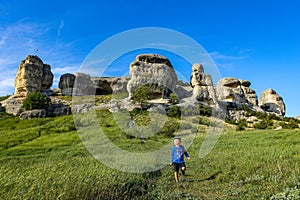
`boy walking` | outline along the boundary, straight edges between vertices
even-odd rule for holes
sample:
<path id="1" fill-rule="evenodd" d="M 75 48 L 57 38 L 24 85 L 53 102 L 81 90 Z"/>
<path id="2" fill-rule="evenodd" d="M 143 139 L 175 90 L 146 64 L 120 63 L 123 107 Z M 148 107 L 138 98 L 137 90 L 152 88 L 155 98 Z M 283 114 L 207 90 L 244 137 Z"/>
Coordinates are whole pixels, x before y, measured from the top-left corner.
<path id="1" fill-rule="evenodd" d="M 181 145 L 181 138 L 174 138 L 174 147 L 172 148 L 171 155 L 171 166 L 172 164 L 174 168 L 174 172 L 175 180 L 178 184 L 179 180 L 178 176 L 179 170 L 180 168 L 181 170 L 183 175 L 185 175 L 186 166 L 184 160 L 184 155 L 189 161 L 190 157 L 184 147 L 184 146 Z"/>

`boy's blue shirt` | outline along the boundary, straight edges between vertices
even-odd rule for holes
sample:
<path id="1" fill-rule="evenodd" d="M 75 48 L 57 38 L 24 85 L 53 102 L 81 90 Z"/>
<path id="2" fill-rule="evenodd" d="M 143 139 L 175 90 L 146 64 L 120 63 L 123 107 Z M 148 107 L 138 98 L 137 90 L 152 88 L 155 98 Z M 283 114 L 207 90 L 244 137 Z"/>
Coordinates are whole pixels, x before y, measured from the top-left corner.
<path id="1" fill-rule="evenodd" d="M 174 163 L 183 163 L 184 161 L 184 157 L 185 155 L 188 159 L 189 156 L 187 152 L 184 147 L 185 146 L 180 145 L 179 147 L 174 146 L 172 149 L 171 154 L 171 162 Z"/>

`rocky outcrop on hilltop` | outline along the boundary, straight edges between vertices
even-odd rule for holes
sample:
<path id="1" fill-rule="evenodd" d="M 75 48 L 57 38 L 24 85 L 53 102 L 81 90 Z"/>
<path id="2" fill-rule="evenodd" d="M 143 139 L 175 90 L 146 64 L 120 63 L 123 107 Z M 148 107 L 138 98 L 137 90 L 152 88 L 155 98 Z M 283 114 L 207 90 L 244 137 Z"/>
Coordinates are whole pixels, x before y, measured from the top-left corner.
<path id="1" fill-rule="evenodd" d="M 25 60 L 22 60 L 18 68 L 15 80 L 15 93 L 9 98 L 2 102 L 5 109 L 7 113 L 15 115 L 20 115 L 22 111 L 22 105 L 25 98 L 28 94 L 33 92 L 38 91 L 47 95 L 52 94 L 51 87 L 53 83 L 53 74 L 51 71 L 51 66 L 47 64 L 44 64 L 42 60 L 37 56 L 32 55 L 28 55 Z"/>
<path id="2" fill-rule="evenodd" d="M 265 111 L 270 113 L 274 113 L 278 115 L 283 116 L 285 115 L 286 109 L 285 104 L 282 97 L 276 93 L 276 91 L 272 89 L 268 89 L 264 91 L 263 91 L 260 98 L 259 103 L 260 107 Z"/>
<path id="3" fill-rule="evenodd" d="M 239 80 L 241 84 L 241 87 L 243 91 L 248 104 L 252 105 L 250 106 L 257 107 L 258 105 L 258 98 L 255 90 L 251 89 L 250 86 L 251 86 L 251 82 L 247 80 Z"/>
<path id="4" fill-rule="evenodd" d="M 64 74 L 60 77 L 59 84 L 58 86 L 61 91 L 61 94 L 64 95 L 72 96 L 76 76 L 73 74 L 67 73 L 65 74 Z"/>
<path id="5" fill-rule="evenodd" d="M 188 106 L 201 104 L 210 106 L 214 109 L 226 109 L 228 118 L 237 121 L 246 117 L 247 111 L 243 110 L 244 105 L 255 111 L 271 113 L 280 116 L 285 116 L 285 105 L 283 99 L 273 89 L 268 89 L 262 93 L 259 101 L 255 90 L 250 88 L 252 82 L 245 80 L 241 80 L 231 77 L 222 78 L 214 87 L 212 78 L 209 74 L 205 74 L 203 65 L 196 63 L 192 66 L 192 72 L 190 78 L 190 83 L 184 83 L 178 79 L 174 69 L 169 59 L 163 56 L 155 54 L 143 54 L 137 56 L 134 61 L 130 64 L 130 77 L 92 77 L 88 74 L 80 73 L 71 74 L 69 73 L 61 75 L 58 85 L 59 89 L 54 89 L 54 93 L 50 88 L 53 82 L 53 76 L 50 65 L 44 64 L 39 57 L 30 55 L 20 63 L 15 81 L 15 94 L 0 104 L 6 112 L 15 115 L 20 115 L 25 119 L 34 117 L 67 115 L 71 113 L 70 102 L 60 102 L 51 95 L 66 95 L 73 96 L 96 95 L 104 95 L 117 93 L 128 93 L 129 98 L 123 99 L 122 108 L 131 110 L 134 106 L 130 100 L 133 94 L 139 86 L 148 85 L 151 90 L 151 98 L 149 102 L 153 108 L 158 105 L 165 106 L 168 110 L 169 99 L 171 92 L 176 94 L 181 106 Z M 52 105 L 46 111 L 42 110 L 22 113 L 22 104 L 26 96 L 33 91 L 39 91 L 51 97 L 52 101 Z M 87 111 L 93 108 L 93 104 L 85 104 L 72 108 L 75 113 Z M 115 102 L 110 102 L 104 107 L 112 108 L 117 111 L 120 106 Z"/>
<path id="6" fill-rule="evenodd" d="M 211 76 L 207 74 L 204 73 L 204 68 L 202 64 L 195 63 L 192 67 L 192 73 L 190 79 L 190 84 L 193 89 L 193 98 L 198 101 L 201 102 L 205 102 L 209 104 L 210 105 L 216 105 L 217 101 L 215 92 Z"/>
<path id="7" fill-rule="evenodd" d="M 237 78 L 227 77 L 228 78 L 224 78 L 218 81 L 217 86 L 217 91 L 218 99 L 225 102 L 234 102 L 240 104 L 248 103 L 244 92 L 242 88 L 241 82 Z"/>
<path id="8" fill-rule="evenodd" d="M 25 60 L 21 61 L 18 70 L 15 81 L 15 90 L 14 97 L 26 97 L 26 95 L 34 91 L 45 91 L 49 90 L 53 83 L 53 74 L 51 71 L 51 66 L 47 64 L 44 64 L 40 58 L 38 56 L 28 55 Z"/>
<path id="9" fill-rule="evenodd" d="M 131 97 L 135 90 L 141 86 L 146 85 L 150 85 L 152 89 L 156 91 L 156 98 L 166 98 L 172 92 L 174 92 L 178 79 L 174 69 L 171 63 L 167 58 L 160 55 L 154 54 L 143 54 L 137 56 L 134 61 L 130 65 L 130 79 L 127 85 L 127 89 Z"/>

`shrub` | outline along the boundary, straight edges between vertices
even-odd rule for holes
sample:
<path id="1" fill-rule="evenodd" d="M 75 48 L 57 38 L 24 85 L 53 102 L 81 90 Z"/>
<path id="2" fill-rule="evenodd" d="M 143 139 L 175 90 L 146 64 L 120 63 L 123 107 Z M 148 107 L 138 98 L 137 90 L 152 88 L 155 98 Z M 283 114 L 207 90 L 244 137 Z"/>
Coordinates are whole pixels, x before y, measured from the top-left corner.
<path id="1" fill-rule="evenodd" d="M 140 103 L 142 107 L 147 107 L 148 105 L 147 101 L 150 99 L 150 86 L 148 85 L 143 85 L 136 89 L 131 98 L 134 104 L 135 103 Z"/>
<path id="2" fill-rule="evenodd" d="M 294 129 L 299 128 L 299 124 L 297 120 L 293 118 L 290 118 L 288 122 L 283 121 L 283 122 L 280 123 L 280 126 L 282 126 L 282 128 L 287 129 Z"/>
<path id="3" fill-rule="evenodd" d="M 176 94 L 172 93 L 171 95 L 170 93 L 170 103 L 173 105 L 175 105 L 179 103 L 178 99 Z"/>
<path id="4" fill-rule="evenodd" d="M 247 125 L 247 121 L 244 119 L 240 120 L 239 120 L 237 124 L 236 130 L 239 131 L 245 130 L 245 128 Z"/>
<path id="5" fill-rule="evenodd" d="M 48 108 L 50 106 L 51 100 L 50 98 L 45 95 L 40 93 L 40 92 L 35 91 L 30 94 L 29 93 L 24 101 L 22 106 L 24 110 L 30 110 L 37 109 Z"/>
<path id="6" fill-rule="evenodd" d="M 176 121 L 177 120 L 173 118 L 169 118 L 167 122 L 165 124 L 160 133 L 163 135 L 167 136 L 168 137 L 174 137 L 175 133 L 179 128 L 180 124 Z"/>
<path id="7" fill-rule="evenodd" d="M 171 105 L 168 111 L 167 114 L 169 117 L 177 118 L 180 118 L 181 116 L 181 111 L 180 107 L 173 105 L 172 107 Z"/>
<path id="8" fill-rule="evenodd" d="M 265 118 L 260 122 L 254 125 L 254 128 L 259 129 L 264 129 L 271 128 L 273 125 L 273 121 L 268 117 Z"/>

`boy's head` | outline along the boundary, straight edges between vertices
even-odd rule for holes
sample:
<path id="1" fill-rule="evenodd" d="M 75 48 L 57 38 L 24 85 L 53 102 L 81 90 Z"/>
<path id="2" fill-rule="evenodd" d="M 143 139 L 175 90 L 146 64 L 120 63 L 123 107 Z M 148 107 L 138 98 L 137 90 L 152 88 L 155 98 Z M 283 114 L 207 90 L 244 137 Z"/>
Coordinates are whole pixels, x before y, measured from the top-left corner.
<path id="1" fill-rule="evenodd" d="M 175 146 L 180 146 L 181 142 L 181 138 L 174 138 L 174 140 L 173 141 Z"/>

